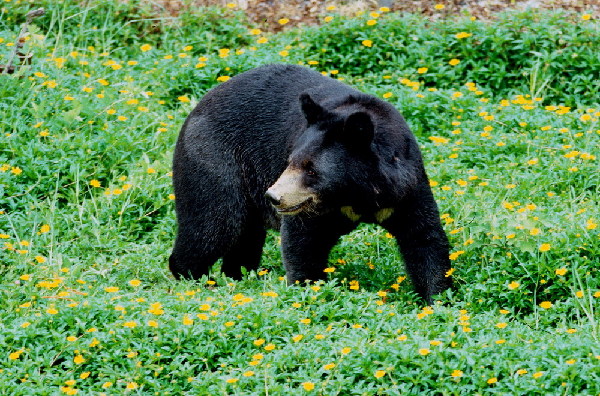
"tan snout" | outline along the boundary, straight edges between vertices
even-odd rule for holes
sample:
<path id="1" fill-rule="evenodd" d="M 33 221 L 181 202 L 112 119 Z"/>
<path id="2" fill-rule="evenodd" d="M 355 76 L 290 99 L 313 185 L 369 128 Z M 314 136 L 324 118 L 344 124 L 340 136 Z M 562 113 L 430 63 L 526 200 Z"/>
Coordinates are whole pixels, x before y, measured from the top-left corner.
<path id="1" fill-rule="evenodd" d="M 293 215 L 301 212 L 316 199 L 316 195 L 309 189 L 305 187 L 302 181 L 302 171 L 298 169 L 288 167 L 281 175 L 277 181 L 267 190 L 265 196 L 280 214 Z"/>

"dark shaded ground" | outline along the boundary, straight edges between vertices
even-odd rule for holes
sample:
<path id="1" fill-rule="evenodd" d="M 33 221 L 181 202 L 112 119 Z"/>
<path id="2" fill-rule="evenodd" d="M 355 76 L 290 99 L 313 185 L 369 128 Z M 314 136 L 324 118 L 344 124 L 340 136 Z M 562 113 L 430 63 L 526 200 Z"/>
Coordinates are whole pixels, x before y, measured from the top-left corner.
<path id="1" fill-rule="evenodd" d="M 326 15 L 334 13 L 346 15 L 354 15 L 358 12 L 373 11 L 377 12 L 381 7 L 386 7 L 393 11 L 419 13 L 434 19 L 442 18 L 446 16 L 459 14 L 472 16 L 482 19 L 492 19 L 500 12 L 507 9 L 562 9 L 581 14 L 590 14 L 593 19 L 600 17 L 600 1 L 596 0 L 419 0 L 363 0 L 345 1 L 335 0 L 329 1 L 307 0 L 269 0 L 265 1 L 247 0 L 195 0 L 191 3 L 180 0 L 142 0 L 152 4 L 157 13 L 167 13 L 171 15 L 176 15 L 182 10 L 189 6 L 224 5 L 230 4 L 245 11 L 251 21 L 266 30 L 273 31 L 279 31 L 287 27 L 302 24 L 316 24 L 321 23 Z M 288 19 L 287 23 L 281 24 L 280 19 Z"/>

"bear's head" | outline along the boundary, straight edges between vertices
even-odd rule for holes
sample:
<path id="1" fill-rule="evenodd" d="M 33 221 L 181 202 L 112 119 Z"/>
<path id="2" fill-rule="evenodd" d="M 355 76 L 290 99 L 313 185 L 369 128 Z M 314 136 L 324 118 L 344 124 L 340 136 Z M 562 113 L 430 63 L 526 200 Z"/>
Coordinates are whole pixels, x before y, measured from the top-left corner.
<path id="1" fill-rule="evenodd" d="M 375 131 L 374 121 L 369 113 L 351 101 L 346 105 L 338 106 L 333 110 L 328 110 L 318 104 L 307 94 L 301 94 L 300 101 L 302 111 L 306 119 L 306 128 L 295 141 L 288 159 L 287 167 L 272 186 L 267 191 L 265 196 L 281 215 L 293 215 L 301 213 L 318 214 L 346 205 L 360 205 L 360 200 L 371 200 L 378 189 L 374 185 L 377 178 L 378 159 L 372 148 Z"/>

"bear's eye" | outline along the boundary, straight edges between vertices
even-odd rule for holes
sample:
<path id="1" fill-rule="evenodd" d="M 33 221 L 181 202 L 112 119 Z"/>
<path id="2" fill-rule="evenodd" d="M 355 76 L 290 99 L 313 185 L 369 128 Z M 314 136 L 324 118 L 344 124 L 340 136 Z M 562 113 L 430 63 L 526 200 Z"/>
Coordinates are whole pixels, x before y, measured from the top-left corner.
<path id="1" fill-rule="evenodd" d="M 316 172 L 314 168 L 314 163 L 313 165 L 312 161 L 305 161 L 302 163 L 302 167 L 306 175 L 312 177 L 316 175 Z"/>

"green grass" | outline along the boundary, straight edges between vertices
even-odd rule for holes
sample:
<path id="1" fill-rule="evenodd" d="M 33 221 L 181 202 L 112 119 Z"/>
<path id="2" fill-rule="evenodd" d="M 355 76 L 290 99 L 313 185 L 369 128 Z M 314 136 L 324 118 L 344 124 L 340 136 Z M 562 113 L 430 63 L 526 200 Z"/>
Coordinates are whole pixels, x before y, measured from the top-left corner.
<path id="1" fill-rule="evenodd" d="M 599 394 L 600 374 L 599 180 L 598 21 L 561 13 L 507 13 L 490 23 L 460 17 L 432 22 L 417 16 L 382 14 L 371 27 L 369 14 L 347 19 L 337 16 L 322 25 L 274 34 L 256 33 L 239 12 L 216 8 L 185 13 L 173 20 L 152 20 L 151 10 L 111 1 L 91 2 L 86 6 L 72 1 L 40 2 L 49 12 L 34 25 L 26 50 L 34 52 L 33 64 L 10 76 L 0 76 L 0 349 L 0 394 L 168 394 L 413 394 L 436 391 L 441 394 Z M 392 102 L 400 109 L 418 137 L 452 249 L 454 287 L 434 307 L 424 307 L 405 275 L 394 240 L 377 226 L 364 226 L 342 239 L 331 255 L 328 283 L 288 288 L 283 280 L 278 233 L 270 233 L 263 254 L 263 270 L 235 283 L 216 271 L 197 282 L 175 282 L 166 268 L 175 230 L 170 170 L 173 147 L 181 124 L 198 99 L 221 78 L 271 62 L 304 63 Z M 0 15 L 0 64 L 6 61 L 29 3 L 7 2 Z"/>

